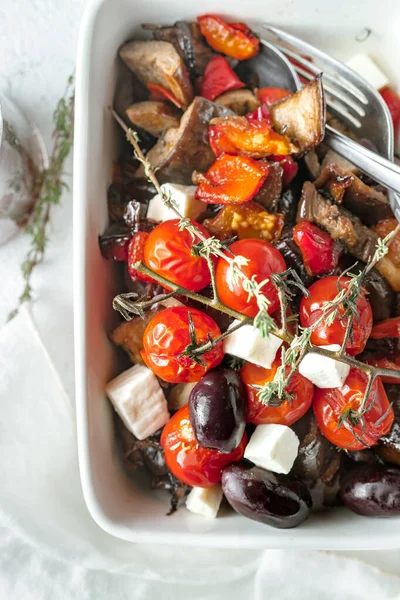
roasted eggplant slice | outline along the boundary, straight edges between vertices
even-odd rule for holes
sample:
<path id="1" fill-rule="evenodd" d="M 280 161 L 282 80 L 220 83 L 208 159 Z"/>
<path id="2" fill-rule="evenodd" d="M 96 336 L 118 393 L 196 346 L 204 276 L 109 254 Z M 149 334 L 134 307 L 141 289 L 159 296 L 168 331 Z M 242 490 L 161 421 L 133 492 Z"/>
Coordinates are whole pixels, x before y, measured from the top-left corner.
<path id="1" fill-rule="evenodd" d="M 268 176 L 260 190 L 254 198 L 254 200 L 260 204 L 269 211 L 273 212 L 277 211 L 280 197 L 282 190 L 282 182 L 283 170 L 278 162 L 273 162 L 268 164 L 269 171 Z"/>
<path id="2" fill-rule="evenodd" d="M 161 182 L 174 182 L 188 185 L 192 183 L 192 173 L 195 169 L 202 172 L 206 172 L 214 161 L 215 157 L 208 143 L 208 126 L 211 119 L 221 116 L 229 116 L 233 114 L 229 109 L 201 97 L 196 97 L 182 117 L 179 128 L 170 129 L 159 139 L 154 147 L 148 152 L 147 157 L 152 167 L 158 169 L 157 176 Z M 136 178 L 144 178 L 144 170 L 141 166 L 136 173 Z"/>
<path id="3" fill-rule="evenodd" d="M 379 444 L 376 448 L 377 455 L 386 462 L 400 466 L 400 385 L 396 384 L 385 384 L 385 390 L 389 400 L 392 404 L 394 412 L 395 418 L 391 431 L 379 440 Z"/>
<path id="4" fill-rule="evenodd" d="M 160 101 L 145 101 L 132 104 L 127 108 L 126 113 L 132 124 L 146 131 L 155 137 L 158 137 L 169 129 L 179 127 L 181 113 L 178 110 L 164 102 Z"/>
<path id="5" fill-rule="evenodd" d="M 231 110 L 236 114 L 242 116 L 248 113 L 254 112 L 260 105 L 260 103 L 256 96 L 248 89 L 240 89 L 238 90 L 232 90 L 218 96 L 215 100 L 216 104 L 220 104 Z"/>
<path id="6" fill-rule="evenodd" d="M 120 48 L 119 53 L 121 58 L 125 63 L 137 76 L 144 84 L 150 83 L 159 85 L 171 91 L 174 96 L 178 99 L 185 109 L 193 99 L 193 90 L 187 70 L 180 56 L 174 46 L 168 42 L 160 41 L 132 41 L 126 43 Z"/>
<path id="7" fill-rule="evenodd" d="M 345 207 L 360 218 L 367 225 L 373 225 L 379 220 L 393 218 L 393 214 L 389 204 L 388 197 L 382 192 L 372 187 L 367 185 L 358 177 L 351 172 L 345 170 L 336 164 L 328 164 L 322 171 L 319 177 L 314 183 L 317 189 L 322 189 L 330 194 L 335 202 L 342 202 Z"/>
<path id="8" fill-rule="evenodd" d="M 299 148 L 299 155 L 304 154 L 322 142 L 324 137 L 326 118 L 324 93 L 322 83 L 322 74 L 320 74 L 308 84 L 300 91 L 277 103 L 270 107 L 270 113 L 274 127 L 279 133 L 286 134 Z"/>
<path id="9" fill-rule="evenodd" d="M 305 287 L 309 287 L 316 279 L 308 274 L 305 267 L 300 250 L 293 239 L 292 231 L 291 229 L 284 232 L 282 236 L 274 245 L 281 253 L 285 260 L 287 267 L 295 270 L 301 279 Z"/>

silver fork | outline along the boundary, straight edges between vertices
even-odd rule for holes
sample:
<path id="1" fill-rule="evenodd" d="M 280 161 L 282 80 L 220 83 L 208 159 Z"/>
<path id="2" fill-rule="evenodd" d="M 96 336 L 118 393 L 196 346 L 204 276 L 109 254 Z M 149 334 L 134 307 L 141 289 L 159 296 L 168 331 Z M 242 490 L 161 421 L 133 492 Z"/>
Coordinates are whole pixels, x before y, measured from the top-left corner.
<path id="1" fill-rule="evenodd" d="M 286 66 L 292 76 L 294 71 L 308 80 L 322 72 L 326 100 L 328 109 L 360 137 L 364 137 L 372 141 L 380 154 L 375 153 L 345 136 L 327 125 L 324 141 L 328 146 L 348 160 L 373 179 L 393 192 L 400 193 L 400 168 L 393 162 L 393 126 L 389 110 L 378 92 L 358 74 L 336 59 L 300 39 L 277 28 L 264 24 L 263 28 L 274 37 L 274 45 L 286 61 Z M 396 194 L 390 193 L 389 198 L 394 215 L 400 220 L 400 199 Z M 302 85 L 298 76 L 294 76 L 294 83 L 297 89 L 301 89 Z M 270 48 L 271 44 L 261 35 L 261 42 Z M 297 64 L 290 63 L 288 58 L 294 60 Z"/>

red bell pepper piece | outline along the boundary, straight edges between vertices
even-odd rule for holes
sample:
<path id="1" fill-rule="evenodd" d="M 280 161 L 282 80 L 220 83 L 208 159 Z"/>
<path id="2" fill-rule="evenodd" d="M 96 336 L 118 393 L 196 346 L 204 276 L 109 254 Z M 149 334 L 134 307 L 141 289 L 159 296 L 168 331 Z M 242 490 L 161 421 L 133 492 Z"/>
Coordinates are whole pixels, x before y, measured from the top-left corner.
<path id="1" fill-rule="evenodd" d="M 253 57 L 259 53 L 259 40 L 244 23 L 227 23 L 216 15 L 206 14 L 197 18 L 201 32 L 210 46 L 218 52 L 239 60 L 245 60 Z"/>
<path id="2" fill-rule="evenodd" d="M 171 102 L 180 109 L 183 106 L 180 100 L 175 97 L 173 93 L 169 90 L 157 84 L 147 83 L 146 85 L 151 93 L 150 100 L 167 100 Z"/>
<path id="3" fill-rule="evenodd" d="M 306 221 L 302 221 L 293 228 L 293 239 L 301 251 L 303 259 L 307 272 L 311 275 L 316 275 L 325 273 L 331 270 L 337 266 L 339 260 L 340 254 L 339 248 L 329 234 L 323 231 L 316 226 Z"/>
<path id="4" fill-rule="evenodd" d="M 400 317 L 393 317 L 380 322 L 374 326 L 370 335 L 371 339 L 380 339 L 385 337 L 394 338 L 400 338 Z"/>
<path id="5" fill-rule="evenodd" d="M 293 94 L 292 92 L 283 88 L 275 87 L 264 87 L 266 88 L 261 88 L 257 90 L 257 96 L 261 103 L 266 104 L 267 108 L 268 107 Z"/>
<path id="6" fill-rule="evenodd" d="M 276 154 L 269 157 L 271 161 L 279 162 L 283 170 L 283 174 L 282 181 L 283 185 L 286 186 L 290 184 L 296 176 L 298 172 L 298 165 L 291 155 L 280 155 Z"/>
<path id="7" fill-rule="evenodd" d="M 268 175 L 268 165 L 263 162 L 254 160 L 244 156 L 233 156 L 225 154 L 219 156 L 207 172 L 198 186 L 195 195 L 196 199 L 213 204 L 219 204 L 242 203 L 251 200 L 258 192 Z"/>
<path id="8" fill-rule="evenodd" d="M 393 123 L 394 128 L 396 128 L 400 121 L 400 98 L 391 88 L 387 87 L 380 91 L 381 95 L 388 107 L 392 117 Z"/>
<path id="9" fill-rule="evenodd" d="M 221 56 L 216 56 L 211 59 L 207 65 L 201 82 L 200 91 L 201 96 L 213 101 L 218 96 L 230 90 L 242 88 L 246 85 L 240 80 L 224 58 Z"/>
<path id="10" fill-rule="evenodd" d="M 245 115 L 246 118 L 250 120 L 262 121 L 263 120 L 267 121 L 271 126 L 272 128 L 272 122 L 270 116 L 269 110 L 265 104 L 263 104 L 257 108 L 253 113 L 249 113 Z"/>
<path id="11" fill-rule="evenodd" d="M 287 136 L 276 133 L 270 125 L 269 121 L 265 120 L 260 121 L 238 116 L 214 118 L 209 128 L 209 139 L 210 145 L 215 155 L 218 156 L 223 153 L 236 154 L 240 154 L 255 158 L 261 158 L 276 154 L 286 155 L 298 151 Z"/>
<path id="12" fill-rule="evenodd" d="M 380 376 L 383 383 L 389 383 L 400 384 L 400 357 L 383 357 L 380 355 L 368 355 L 363 357 L 362 361 L 372 366 L 395 370 L 399 370 L 399 378 L 384 376 Z"/>

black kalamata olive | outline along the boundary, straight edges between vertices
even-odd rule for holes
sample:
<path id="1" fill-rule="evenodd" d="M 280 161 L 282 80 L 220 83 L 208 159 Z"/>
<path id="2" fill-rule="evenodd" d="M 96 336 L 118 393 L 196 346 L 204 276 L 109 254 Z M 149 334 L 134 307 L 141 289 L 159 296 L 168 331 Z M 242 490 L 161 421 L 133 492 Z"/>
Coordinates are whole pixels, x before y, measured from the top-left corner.
<path id="1" fill-rule="evenodd" d="M 307 487 L 302 481 L 291 476 L 279 475 L 253 465 L 248 462 L 242 461 L 225 467 L 222 474 L 222 489 L 227 500 L 235 511 L 248 518 L 278 528 L 291 528 L 295 527 L 308 518 L 312 507 L 312 499 Z"/>
<path id="2" fill-rule="evenodd" d="M 247 411 L 247 395 L 243 384 L 236 371 L 228 367 L 220 367 L 205 374 L 192 390 L 189 399 L 189 417 L 197 440 L 201 446 L 218 450 L 223 453 L 229 453 L 236 449 L 242 438 L 245 430 Z"/>
<path id="3" fill-rule="evenodd" d="M 346 474 L 341 481 L 340 495 L 344 504 L 353 511 L 361 515 L 387 517 L 400 515 L 400 470 L 393 467 L 367 465 L 355 469 Z"/>

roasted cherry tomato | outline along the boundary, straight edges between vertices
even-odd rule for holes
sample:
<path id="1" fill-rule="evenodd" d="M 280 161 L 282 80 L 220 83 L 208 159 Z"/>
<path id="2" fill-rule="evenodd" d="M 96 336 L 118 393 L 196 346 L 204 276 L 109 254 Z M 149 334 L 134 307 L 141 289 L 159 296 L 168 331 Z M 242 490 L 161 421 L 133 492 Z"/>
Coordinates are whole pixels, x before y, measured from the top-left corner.
<path id="1" fill-rule="evenodd" d="M 226 204 L 235 203 L 239 204 L 251 200 L 258 192 L 266 179 L 268 175 L 268 165 L 263 162 L 254 160 L 244 156 L 231 156 L 227 154 L 219 156 L 200 181 L 195 194 L 196 199 L 212 204 Z"/>
<path id="2" fill-rule="evenodd" d="M 245 433 L 239 446 L 233 451 L 229 453 L 221 453 L 217 450 L 204 448 L 196 440 L 193 429 L 189 419 L 189 409 L 187 405 L 177 411 L 163 429 L 160 442 L 165 454 L 165 461 L 172 474 L 187 485 L 206 488 L 211 487 L 220 482 L 222 469 L 231 463 L 239 461 L 243 456 L 247 441 L 247 437 Z"/>
<path id="3" fill-rule="evenodd" d="M 398 224 L 397 219 L 393 218 L 391 219 L 386 219 L 379 222 L 371 228 L 383 239 L 390 233 L 395 230 Z M 390 243 L 388 251 L 387 256 L 397 267 L 400 267 L 400 233 L 397 233 Z"/>
<path id="4" fill-rule="evenodd" d="M 370 335 L 371 339 L 379 339 L 387 337 L 392 338 L 400 338 L 400 317 L 394 317 L 380 322 L 373 327 Z"/>
<path id="5" fill-rule="evenodd" d="M 210 284 L 211 278 L 209 269 L 206 259 L 193 255 L 192 249 L 194 242 L 188 230 L 178 230 L 179 219 L 172 219 L 159 224 L 148 236 L 144 250 L 144 260 L 146 265 L 160 275 L 173 282 L 194 292 L 198 291 Z M 210 237 L 208 232 L 201 224 L 191 221 L 202 233 L 206 238 Z"/>
<path id="6" fill-rule="evenodd" d="M 246 387 L 248 396 L 248 421 L 255 424 L 280 424 L 290 426 L 302 417 L 310 407 L 312 403 L 314 391 L 314 387 L 311 382 L 296 371 L 291 380 L 286 390 L 292 397 L 290 401 L 286 400 L 279 406 L 269 406 L 262 403 L 256 390 L 253 386 L 262 386 L 267 383 L 273 381 L 277 368 L 281 365 L 280 352 L 270 369 L 263 368 L 248 362 L 240 370 L 239 374 Z"/>
<path id="7" fill-rule="evenodd" d="M 215 338 L 221 335 L 221 331 L 213 319 L 198 309 L 180 306 L 165 309 L 158 313 L 152 318 L 147 326 L 143 335 L 143 350 L 141 354 L 144 361 L 155 374 L 165 381 L 172 383 L 198 382 L 204 374 L 210 369 L 217 366 L 222 360 L 224 355 L 222 346 L 222 342 L 218 342 L 213 349 L 201 355 L 201 360 L 203 364 L 199 364 L 187 356 L 181 355 L 192 342 L 189 329 L 190 325 L 190 316 L 193 325 L 197 343 L 208 342 L 209 336 Z"/>
<path id="8" fill-rule="evenodd" d="M 236 235 L 240 239 L 252 238 L 259 239 L 263 239 L 271 242 L 279 239 L 284 225 L 284 216 L 278 213 L 270 213 L 266 211 L 264 207 L 254 201 L 250 201 L 242 204 L 232 204 L 224 206 L 217 214 L 214 218 L 205 220 L 203 224 L 210 233 L 222 240 L 228 239 Z"/>
<path id="9" fill-rule="evenodd" d="M 253 158 L 262 158 L 275 154 L 286 155 L 297 151 L 297 149 L 286 135 L 281 135 L 273 130 L 268 120 L 257 120 L 239 116 L 234 116 L 230 117 L 221 117 L 213 119 L 209 129 L 209 139 L 210 145 L 215 155 L 219 156 L 223 153 L 244 155 Z"/>
<path id="10" fill-rule="evenodd" d="M 309 275 L 320 275 L 328 272 L 336 267 L 338 263 L 340 255 L 340 251 L 338 246 L 334 241 L 329 234 L 325 232 L 315 225 L 306 221 L 302 221 L 293 227 L 293 239 L 301 251 L 304 264 Z"/>
<path id="11" fill-rule="evenodd" d="M 270 302 L 268 310 L 270 315 L 279 308 L 279 300 L 277 290 L 269 278 L 272 273 L 280 273 L 286 270 L 286 264 L 281 254 L 276 248 L 266 241 L 251 239 L 236 241 L 229 247 L 235 255 L 248 259 L 248 264 L 240 267 L 243 273 L 250 279 L 254 278 L 257 283 L 261 283 L 267 280 L 260 290 Z M 216 278 L 217 290 L 221 301 L 230 307 L 250 317 L 255 317 L 259 310 L 255 297 L 249 297 L 249 293 L 244 290 L 240 277 L 236 282 L 229 264 L 221 257 L 216 264 Z"/>
<path id="12" fill-rule="evenodd" d="M 254 57 L 259 52 L 259 40 L 249 29 L 244 23 L 227 23 L 215 15 L 207 14 L 196 18 L 200 26 L 200 30 L 209 45 L 218 52 L 239 60 L 245 60 Z"/>
<path id="13" fill-rule="evenodd" d="M 177 99 L 171 91 L 157 84 L 147 83 L 146 85 L 151 93 L 150 100 L 167 100 L 171 102 L 179 108 L 182 108 L 183 104 L 178 98 Z"/>
<path id="14" fill-rule="evenodd" d="M 149 234 L 149 233 L 141 231 L 137 231 L 132 238 L 129 243 L 128 250 L 128 271 L 131 278 L 134 281 L 140 280 L 149 283 L 154 283 L 154 280 L 148 276 L 136 270 L 134 266 L 137 262 L 144 261 L 144 250 Z"/>
<path id="15" fill-rule="evenodd" d="M 395 127 L 396 129 L 400 121 L 400 98 L 398 94 L 388 87 L 387 87 L 380 91 L 381 95 L 388 107 L 392 117 L 394 129 Z"/>
<path id="16" fill-rule="evenodd" d="M 243 88 L 245 85 L 238 77 L 225 59 L 221 56 L 214 56 L 208 63 L 201 81 L 200 88 L 200 95 L 212 101 L 217 97 L 226 92 L 231 90 Z"/>
<path id="17" fill-rule="evenodd" d="M 321 316 L 323 304 L 334 299 L 339 292 L 338 285 L 345 289 L 349 281 L 348 277 L 329 276 L 319 280 L 312 284 L 309 289 L 310 294 L 309 298 L 303 297 L 300 306 L 300 322 L 302 327 L 308 327 L 315 323 Z M 357 300 L 356 304 L 358 309 L 359 319 L 355 318 L 353 324 L 353 331 L 347 343 L 346 350 L 349 355 L 357 355 L 363 351 L 372 329 L 372 309 L 364 291 L 362 291 Z M 340 316 L 337 316 L 333 324 L 329 326 L 324 322 L 317 326 L 312 333 L 311 338 L 311 343 L 317 346 L 336 344 L 340 345 L 343 343 L 347 322 L 347 318 L 340 320 Z M 339 314 L 343 314 L 344 310 L 342 306 Z"/>
<path id="18" fill-rule="evenodd" d="M 293 94 L 291 91 L 282 88 L 276 87 L 264 87 L 266 88 L 261 88 L 257 90 L 257 95 L 259 100 L 268 107 Z"/>
<path id="19" fill-rule="evenodd" d="M 363 362 L 377 367 L 399 371 L 399 376 L 398 378 L 386 376 L 381 376 L 382 382 L 387 383 L 400 384 L 400 357 L 383 357 L 379 355 L 367 355 L 362 358 Z"/>
<path id="20" fill-rule="evenodd" d="M 362 417 L 362 421 L 355 422 L 351 412 L 359 409 L 367 386 L 368 378 L 366 374 L 352 367 L 344 385 L 340 388 L 321 389 L 316 387 L 313 404 L 314 413 L 319 427 L 324 436 L 332 443 L 339 447 L 351 450 L 360 450 L 375 445 L 379 439 L 390 431 L 394 418 L 394 414 L 387 397 L 381 380 L 378 376 L 374 381 L 367 401 L 366 410 Z M 347 426 L 340 424 L 340 420 L 346 418 L 348 414 Z"/>
<path id="21" fill-rule="evenodd" d="M 281 155 L 275 154 L 268 157 L 272 161 L 279 162 L 279 163 L 283 170 L 282 182 L 283 186 L 287 186 L 293 181 L 296 176 L 298 172 L 298 165 L 291 155 Z"/>

